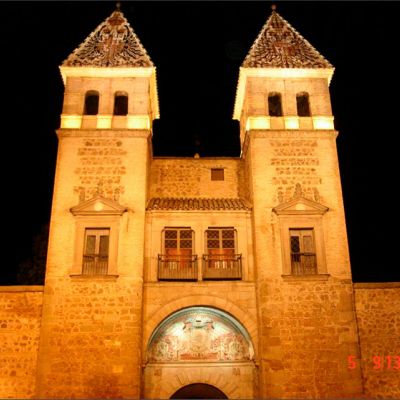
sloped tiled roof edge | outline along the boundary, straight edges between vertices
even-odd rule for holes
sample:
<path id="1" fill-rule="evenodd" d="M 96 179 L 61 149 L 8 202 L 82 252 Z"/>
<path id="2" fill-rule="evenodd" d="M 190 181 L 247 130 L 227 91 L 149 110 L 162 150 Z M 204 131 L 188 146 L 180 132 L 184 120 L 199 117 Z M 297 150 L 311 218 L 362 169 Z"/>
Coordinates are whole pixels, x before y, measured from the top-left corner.
<path id="1" fill-rule="evenodd" d="M 251 210 L 251 205 L 246 200 L 239 198 L 169 198 L 151 198 L 148 203 L 146 208 L 148 211 L 161 210 L 226 210 L 244 210 L 246 211 Z"/>
<path id="2" fill-rule="evenodd" d="M 120 10 L 115 11 L 91 33 L 81 45 L 63 62 L 62 66 L 95 67 L 154 67 L 154 65 L 129 23 Z"/>
<path id="3" fill-rule="evenodd" d="M 242 65 L 245 68 L 334 68 L 300 33 L 299 33 L 283 18 L 274 10 L 270 15 L 252 46 Z"/>

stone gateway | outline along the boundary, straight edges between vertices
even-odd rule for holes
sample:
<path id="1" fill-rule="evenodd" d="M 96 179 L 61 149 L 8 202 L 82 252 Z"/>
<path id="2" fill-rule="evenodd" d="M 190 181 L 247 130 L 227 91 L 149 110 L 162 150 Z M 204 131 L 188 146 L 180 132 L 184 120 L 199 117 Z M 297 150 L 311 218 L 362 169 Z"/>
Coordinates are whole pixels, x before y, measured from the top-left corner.
<path id="1" fill-rule="evenodd" d="M 183 398 L 311 398 L 400 397 L 400 284 L 353 284 L 351 274 L 334 125 L 328 88 L 335 68 L 277 12 L 273 10 L 240 68 L 233 117 L 240 122 L 241 157 L 153 157 L 151 144 L 153 119 L 160 118 L 155 66 L 122 12 L 117 8 L 60 66 L 65 86 L 52 209 L 45 286 L 0 288 L 0 398 L 154 399 Z"/>

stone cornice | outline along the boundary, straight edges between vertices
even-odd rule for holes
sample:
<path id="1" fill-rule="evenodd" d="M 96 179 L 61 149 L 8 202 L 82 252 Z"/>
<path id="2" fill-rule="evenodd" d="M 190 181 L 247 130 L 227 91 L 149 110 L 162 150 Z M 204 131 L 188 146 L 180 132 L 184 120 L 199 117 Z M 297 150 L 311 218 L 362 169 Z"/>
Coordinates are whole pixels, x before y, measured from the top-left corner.
<path id="1" fill-rule="evenodd" d="M 151 130 L 131 130 L 133 129 L 120 130 L 110 129 L 106 130 L 94 129 L 90 130 L 76 129 L 58 129 L 56 131 L 58 138 L 69 137 L 75 137 L 98 138 L 147 138 L 151 136 Z"/>
<path id="2" fill-rule="evenodd" d="M 273 138 L 296 139 L 302 138 L 313 139 L 336 139 L 339 132 L 335 130 L 298 130 L 294 131 L 280 130 L 250 130 L 252 131 L 247 131 L 246 135 L 252 138 Z"/>

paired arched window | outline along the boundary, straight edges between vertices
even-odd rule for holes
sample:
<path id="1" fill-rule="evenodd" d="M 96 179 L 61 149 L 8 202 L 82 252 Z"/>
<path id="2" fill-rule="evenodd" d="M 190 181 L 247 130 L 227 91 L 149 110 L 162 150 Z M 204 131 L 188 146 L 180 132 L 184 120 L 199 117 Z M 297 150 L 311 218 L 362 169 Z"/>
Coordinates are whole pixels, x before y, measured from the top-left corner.
<path id="1" fill-rule="evenodd" d="M 126 92 L 117 92 L 115 93 L 114 102 L 114 110 L 113 114 L 119 116 L 126 116 L 128 113 L 128 96 Z"/>
<path id="2" fill-rule="evenodd" d="M 96 115 L 98 114 L 99 104 L 99 92 L 91 90 L 91 91 L 86 92 L 85 99 L 84 111 L 84 115 Z"/>
<path id="3" fill-rule="evenodd" d="M 282 107 L 281 94 L 276 92 L 273 92 L 268 94 L 268 103 L 269 115 L 273 117 L 279 117 L 283 115 L 282 111 Z"/>
<path id="4" fill-rule="evenodd" d="M 311 116 L 309 98 L 309 94 L 306 92 L 301 92 L 296 95 L 297 111 L 298 116 L 303 117 L 307 117 Z"/>

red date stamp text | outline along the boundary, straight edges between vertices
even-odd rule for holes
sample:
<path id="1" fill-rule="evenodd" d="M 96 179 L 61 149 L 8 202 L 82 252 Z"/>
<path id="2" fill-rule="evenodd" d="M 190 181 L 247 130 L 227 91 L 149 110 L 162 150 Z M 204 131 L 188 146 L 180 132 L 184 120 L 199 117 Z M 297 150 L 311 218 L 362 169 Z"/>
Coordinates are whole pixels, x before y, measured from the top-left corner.
<path id="1" fill-rule="evenodd" d="M 370 362 L 373 364 L 372 368 L 376 370 L 400 370 L 400 356 L 396 355 L 389 355 L 383 356 L 379 355 L 375 355 L 368 359 L 363 359 L 364 362 Z M 348 369 L 355 369 L 359 360 L 353 355 L 348 355 Z"/>

